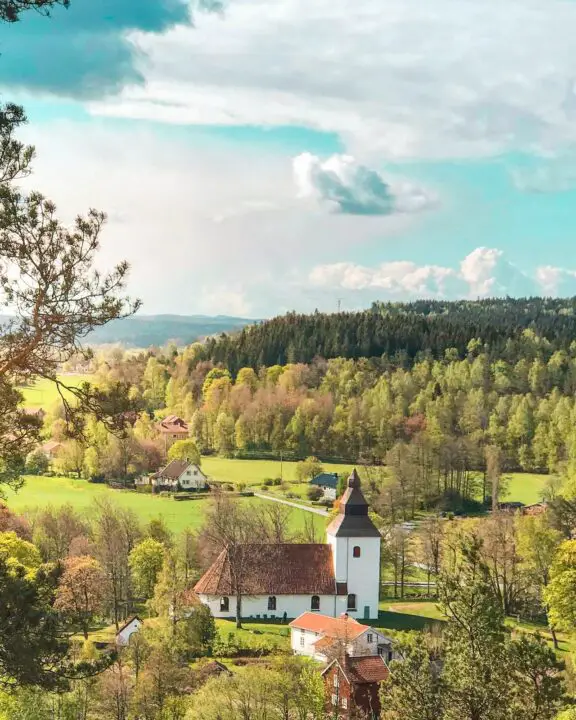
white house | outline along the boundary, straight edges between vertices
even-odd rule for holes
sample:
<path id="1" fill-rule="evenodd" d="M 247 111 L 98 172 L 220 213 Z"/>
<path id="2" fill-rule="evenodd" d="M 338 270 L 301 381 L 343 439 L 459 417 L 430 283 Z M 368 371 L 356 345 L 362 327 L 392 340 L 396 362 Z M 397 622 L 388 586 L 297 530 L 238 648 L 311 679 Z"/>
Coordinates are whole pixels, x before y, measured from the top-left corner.
<path id="1" fill-rule="evenodd" d="M 120 646 L 125 646 L 129 645 L 130 639 L 133 634 L 139 631 L 143 624 L 143 622 L 137 615 L 126 622 L 119 630 L 116 635 L 116 644 Z"/>
<path id="2" fill-rule="evenodd" d="M 360 623 L 355 619 L 346 614 L 339 618 L 309 612 L 305 612 L 290 623 L 291 633 L 291 647 L 294 653 L 311 657 L 322 662 L 326 662 L 333 657 L 340 657 L 345 655 L 349 657 L 380 656 L 387 662 L 393 659 L 392 640 L 376 629 Z"/>
<path id="3" fill-rule="evenodd" d="M 323 492 L 323 497 L 326 499 L 335 500 L 336 498 L 339 478 L 337 473 L 329 473 L 323 472 L 313 478 L 310 482 L 311 485 L 319 487 Z"/>
<path id="4" fill-rule="evenodd" d="M 150 476 L 137 478 L 135 482 L 136 486 L 151 485 L 155 491 L 163 490 L 180 491 L 204 489 L 207 487 L 207 477 L 198 466 L 187 461 L 177 460 L 173 460 L 162 470 Z"/>
<path id="5" fill-rule="evenodd" d="M 346 612 L 351 617 L 374 618 L 378 616 L 381 535 L 368 515 L 368 505 L 361 491 L 359 475 L 354 470 L 348 481 L 348 486 L 339 504 L 339 513 L 328 527 L 326 544 L 257 544 L 240 546 L 231 556 L 229 549 L 224 550 L 195 586 L 194 590 L 202 602 L 209 606 L 214 616 L 220 618 L 236 616 L 237 595 L 241 596 L 240 614 L 244 617 L 261 618 L 295 618 L 308 611 L 336 617 Z"/>

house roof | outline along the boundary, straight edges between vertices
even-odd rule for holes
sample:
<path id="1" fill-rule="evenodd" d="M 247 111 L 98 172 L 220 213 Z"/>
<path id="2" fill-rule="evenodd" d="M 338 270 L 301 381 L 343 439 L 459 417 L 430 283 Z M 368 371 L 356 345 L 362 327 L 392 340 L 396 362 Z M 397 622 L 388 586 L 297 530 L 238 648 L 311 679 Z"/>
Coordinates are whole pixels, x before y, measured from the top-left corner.
<path id="1" fill-rule="evenodd" d="M 317 475 L 310 481 L 312 485 L 324 486 L 336 489 L 338 484 L 338 477 L 337 473 L 321 473 Z"/>
<path id="2" fill-rule="evenodd" d="M 181 460 L 172 460 L 166 467 L 152 476 L 154 478 L 160 478 L 176 480 L 184 473 L 186 469 L 192 465 L 190 462 Z"/>
<path id="3" fill-rule="evenodd" d="M 236 558 L 238 566 L 242 568 L 242 591 L 244 595 L 282 595 L 303 594 L 332 595 L 336 594 L 336 585 L 334 573 L 331 546 L 322 544 L 251 544 L 241 546 L 232 551 L 225 549 L 193 588 L 197 594 L 228 596 L 236 593 L 236 587 L 232 580 L 230 560 Z"/>
<path id="4" fill-rule="evenodd" d="M 311 612 L 305 612 L 288 624 L 291 627 L 316 632 L 328 638 L 354 640 L 370 628 L 360 623 L 352 617 L 348 616 L 336 618 Z"/>
<path id="5" fill-rule="evenodd" d="M 183 419 L 175 415 L 169 415 L 158 423 L 157 426 L 158 430 L 163 433 L 178 434 L 188 434 L 188 425 Z"/>
<path id="6" fill-rule="evenodd" d="M 117 635 L 119 634 L 128 627 L 135 621 L 137 620 L 141 623 L 143 622 L 139 616 L 134 616 L 127 620 L 126 623 L 122 626 L 120 627 L 116 634 Z"/>
<path id="7" fill-rule="evenodd" d="M 381 656 L 367 656 L 363 657 L 346 657 L 345 662 L 347 676 L 352 682 L 360 684 L 368 683 L 381 682 L 387 678 L 389 674 L 389 669 Z"/>
<path id="8" fill-rule="evenodd" d="M 380 537 L 380 533 L 368 515 L 368 504 L 361 490 L 361 481 L 355 468 L 348 479 L 348 486 L 339 504 L 339 513 L 329 525 L 326 532 L 332 536 L 345 537 Z"/>
<path id="9" fill-rule="evenodd" d="M 389 669 L 381 656 L 363 656 L 353 657 L 347 656 L 342 659 L 336 659 L 329 663 L 322 673 L 324 675 L 336 664 L 344 674 L 347 680 L 352 684 L 362 684 L 377 683 L 381 682 L 387 678 L 389 674 Z"/>
<path id="10" fill-rule="evenodd" d="M 41 449 L 46 452 L 50 452 L 58 448 L 63 446 L 61 442 L 52 440 L 45 443 L 41 446 Z"/>

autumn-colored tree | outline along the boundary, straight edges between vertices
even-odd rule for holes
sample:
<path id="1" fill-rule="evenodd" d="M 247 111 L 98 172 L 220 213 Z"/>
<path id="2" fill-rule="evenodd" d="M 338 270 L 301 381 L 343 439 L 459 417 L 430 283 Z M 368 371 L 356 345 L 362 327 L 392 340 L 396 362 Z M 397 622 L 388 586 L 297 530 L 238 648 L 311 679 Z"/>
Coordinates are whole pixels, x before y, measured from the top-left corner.
<path id="1" fill-rule="evenodd" d="M 67 559 L 64 563 L 64 570 L 57 593 L 55 607 L 65 613 L 70 620 L 78 625 L 87 639 L 91 621 L 102 609 L 105 596 L 105 576 L 101 564 L 91 556 L 77 556 Z"/>

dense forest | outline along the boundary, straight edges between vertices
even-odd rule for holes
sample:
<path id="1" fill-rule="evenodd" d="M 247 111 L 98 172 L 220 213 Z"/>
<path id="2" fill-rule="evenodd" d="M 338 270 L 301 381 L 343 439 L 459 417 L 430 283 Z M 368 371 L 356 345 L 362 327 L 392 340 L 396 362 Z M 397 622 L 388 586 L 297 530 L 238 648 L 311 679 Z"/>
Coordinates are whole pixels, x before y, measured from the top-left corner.
<path id="1" fill-rule="evenodd" d="M 454 349 L 460 358 L 465 356 L 470 340 L 486 344 L 494 356 L 507 352 L 511 342 L 518 340 L 526 328 L 548 340 L 552 348 L 567 350 L 576 337 L 576 298 L 566 299 L 533 298 L 527 299 L 506 298 L 456 302 L 423 300 L 407 303 L 374 303 L 370 310 L 352 313 L 298 315 L 293 313 L 244 328 L 241 332 L 212 339 L 206 344 L 205 359 L 224 364 L 234 375 L 243 366 L 257 367 L 298 362 L 309 363 L 316 357 L 373 358 L 384 356 L 397 362 L 408 363 L 423 355 L 439 358 L 449 349 Z"/>
<path id="2" fill-rule="evenodd" d="M 401 488 L 402 502 L 413 509 L 452 496 L 467 499 L 490 497 L 490 466 L 495 464 L 503 471 L 569 472 L 576 459 L 576 344 L 569 335 L 569 301 L 528 301 L 498 301 L 455 304 L 456 335 L 447 332 L 442 341 L 443 353 L 416 353 L 414 357 L 324 358 L 317 355 L 309 362 L 234 367 L 208 358 L 218 343 L 194 344 L 180 350 L 176 346 L 135 354 L 116 349 L 96 357 L 91 367 L 95 385 L 108 392 L 121 387 L 135 408 L 134 421 L 123 440 L 108 435 L 95 418 L 88 418 L 84 440 L 66 441 L 62 406 L 47 408 L 45 435 L 68 443 L 62 457 L 63 471 L 83 472 L 86 476 L 112 479 L 156 469 L 164 453 L 154 420 L 173 413 L 188 421 L 191 436 L 200 453 L 236 457 L 279 457 L 301 459 L 308 457 L 389 466 Z M 488 341 L 472 336 L 472 332 L 487 325 L 491 306 L 496 308 L 493 330 L 502 334 L 503 347 L 496 353 Z M 369 317 L 382 318 L 385 308 L 375 308 L 371 313 L 332 317 L 361 325 Z M 409 307 L 420 312 L 418 323 L 426 323 L 426 310 L 453 307 L 443 303 L 416 303 Z M 476 307 L 479 321 L 464 334 L 464 316 L 473 314 Z M 282 327 L 288 321 L 285 317 L 261 327 Z M 404 318 L 399 306 L 391 306 L 391 317 Z M 504 340 L 505 328 L 514 328 L 515 336 Z M 558 338 L 550 331 L 556 320 L 560 327 Z M 398 343 L 403 345 L 402 325 L 398 324 Z M 327 315 L 304 319 L 312 324 Z M 407 336 L 413 327 L 405 324 Z M 259 328 L 241 334 L 247 337 Z"/>

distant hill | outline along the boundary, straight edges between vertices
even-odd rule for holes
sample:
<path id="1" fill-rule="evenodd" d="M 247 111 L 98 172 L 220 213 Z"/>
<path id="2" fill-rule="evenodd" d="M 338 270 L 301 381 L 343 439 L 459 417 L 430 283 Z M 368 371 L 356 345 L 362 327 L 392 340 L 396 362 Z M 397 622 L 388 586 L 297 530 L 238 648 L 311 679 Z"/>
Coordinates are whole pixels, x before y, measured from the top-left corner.
<path id="1" fill-rule="evenodd" d="M 85 343 L 91 345 L 120 344 L 127 347 L 146 348 L 152 346 L 162 346 L 173 340 L 178 345 L 185 345 L 212 335 L 238 330 L 256 321 L 249 319 L 226 316 L 182 315 L 137 315 L 132 317 L 113 321 L 102 327 L 95 330 L 87 337 Z"/>
<path id="2" fill-rule="evenodd" d="M 546 346 L 531 350 L 532 355 L 544 352 L 545 356 L 555 350 L 567 350 L 576 339 L 576 298 L 557 299 L 536 297 L 524 299 L 503 298 L 474 301 L 444 301 L 424 300 L 407 303 L 374 303 L 370 310 L 335 314 L 315 313 L 307 315 L 293 313 L 265 321 L 244 329 L 232 336 L 208 339 L 205 349 L 205 358 L 225 365 L 234 373 L 244 366 L 260 367 L 291 362 L 309 363 L 316 357 L 373 358 L 386 357 L 406 366 L 423 354 L 439 359 L 448 351 L 464 358 L 472 341 L 488 345 L 493 357 L 523 357 L 526 351 L 521 349 L 525 331 L 530 331 L 546 340 Z"/>

